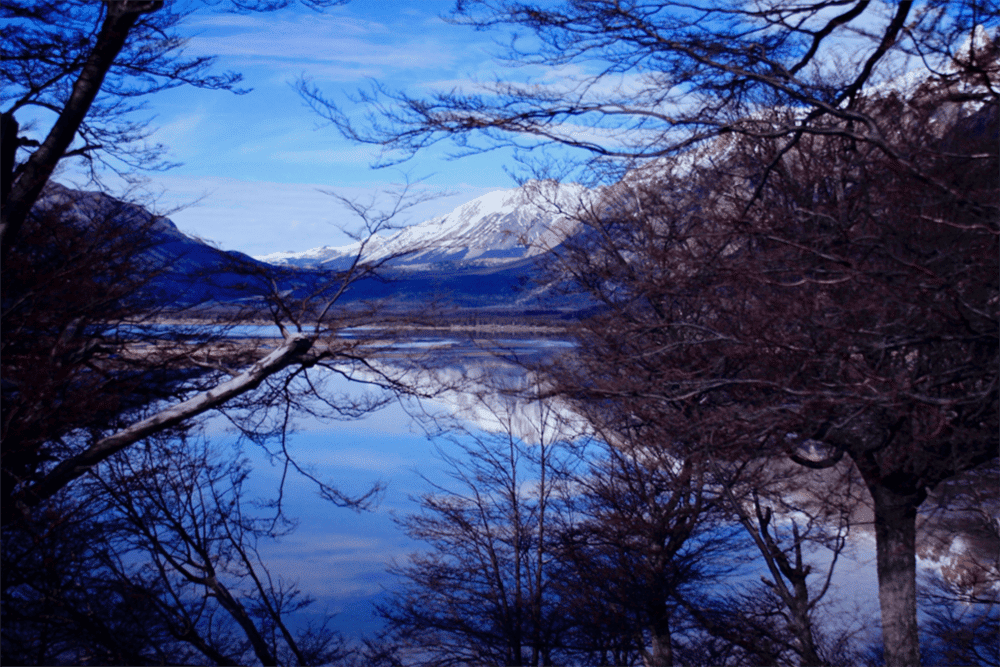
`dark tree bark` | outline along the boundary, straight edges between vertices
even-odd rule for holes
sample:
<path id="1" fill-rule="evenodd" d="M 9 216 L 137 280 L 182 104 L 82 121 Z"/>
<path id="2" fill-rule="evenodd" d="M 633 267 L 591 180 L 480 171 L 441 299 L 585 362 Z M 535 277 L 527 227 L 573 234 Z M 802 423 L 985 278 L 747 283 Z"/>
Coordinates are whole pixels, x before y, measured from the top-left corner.
<path id="1" fill-rule="evenodd" d="M 150 1 L 121 0 L 105 3 L 106 13 L 94 46 L 87 59 L 57 120 L 42 143 L 32 154 L 2 200 L 2 219 L 0 223 L 0 258 L 5 257 L 48 180 L 76 136 L 80 126 L 101 89 L 105 76 L 125 44 L 130 31 L 141 15 L 159 10 L 163 7 L 163 0 Z M 11 142 L 16 152 L 16 141 Z M 16 137 L 16 124 L 12 128 Z M 10 174 L 5 168 L 4 177 Z"/>
<path id="2" fill-rule="evenodd" d="M 918 636 L 916 576 L 916 522 L 917 510 L 924 498 L 922 493 L 899 494 L 881 485 L 870 486 L 874 503 L 877 564 L 885 662 L 888 667 L 921 665 L 919 644 L 912 639 Z"/>

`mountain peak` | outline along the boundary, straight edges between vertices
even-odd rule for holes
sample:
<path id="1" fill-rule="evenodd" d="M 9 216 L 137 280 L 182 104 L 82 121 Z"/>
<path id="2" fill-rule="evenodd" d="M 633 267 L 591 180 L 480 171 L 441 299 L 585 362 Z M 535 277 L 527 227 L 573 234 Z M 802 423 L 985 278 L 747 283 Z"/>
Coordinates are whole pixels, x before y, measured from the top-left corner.
<path id="1" fill-rule="evenodd" d="M 362 253 L 365 262 L 385 261 L 399 268 L 418 269 L 445 264 L 471 266 L 496 266 L 537 255 L 553 247 L 576 228 L 570 216 L 590 195 L 591 191 L 579 184 L 562 184 L 552 181 L 529 181 L 521 187 L 490 192 L 461 205 L 449 213 L 399 230 L 389 236 L 374 236 L 366 244 Z M 339 247 L 324 246 L 297 253 L 278 252 L 255 258 L 273 264 L 290 266 L 337 269 L 347 264 L 359 251 L 361 244 L 357 243 Z"/>

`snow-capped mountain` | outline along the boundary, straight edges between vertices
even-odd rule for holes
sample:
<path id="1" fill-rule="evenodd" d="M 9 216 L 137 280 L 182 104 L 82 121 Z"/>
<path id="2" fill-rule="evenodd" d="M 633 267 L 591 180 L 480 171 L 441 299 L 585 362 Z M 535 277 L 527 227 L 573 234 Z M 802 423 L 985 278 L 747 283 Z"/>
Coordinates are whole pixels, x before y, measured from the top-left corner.
<path id="1" fill-rule="evenodd" d="M 575 303 L 549 305 L 546 286 L 534 284 L 538 274 L 533 256 L 543 251 L 545 244 L 557 244 L 561 237 L 558 230 L 567 223 L 556 207 L 573 205 L 588 192 L 580 186 L 550 187 L 552 206 L 527 202 L 523 189 L 491 193 L 442 216 L 384 238 L 377 237 L 365 247 L 365 257 L 376 261 L 390 256 L 401 263 L 389 262 L 377 278 L 361 277 L 339 296 L 342 305 L 378 302 L 388 309 L 421 310 L 430 302 L 468 312 L 545 312 L 557 318 L 577 307 Z M 168 218 L 157 216 L 136 204 L 120 201 L 103 193 L 76 191 L 52 182 L 37 205 L 37 210 L 59 209 L 68 224 L 85 228 L 107 223 L 149 232 L 142 235 L 138 258 L 146 263 L 155 275 L 134 295 L 140 302 L 166 307 L 228 308 L 261 305 L 276 291 L 292 300 L 340 286 L 327 269 L 352 260 L 358 248 L 322 248 L 298 255 L 279 267 L 234 251 L 224 251 L 182 233 Z M 420 248 L 411 255 L 396 257 L 403 249 Z"/>
<path id="2" fill-rule="evenodd" d="M 385 261 L 390 266 L 415 270 L 450 266 L 477 267 L 498 266 L 540 254 L 555 246 L 576 228 L 570 214 L 593 195 L 591 190 L 577 184 L 532 181 L 519 188 L 491 192 L 464 204 L 449 213 L 400 230 L 388 236 L 375 236 L 368 240 L 362 252 L 362 260 L 369 262 Z M 279 252 L 255 258 L 275 265 L 335 269 L 341 268 L 359 253 L 360 242 L 345 246 L 316 248 L 300 253 Z"/>

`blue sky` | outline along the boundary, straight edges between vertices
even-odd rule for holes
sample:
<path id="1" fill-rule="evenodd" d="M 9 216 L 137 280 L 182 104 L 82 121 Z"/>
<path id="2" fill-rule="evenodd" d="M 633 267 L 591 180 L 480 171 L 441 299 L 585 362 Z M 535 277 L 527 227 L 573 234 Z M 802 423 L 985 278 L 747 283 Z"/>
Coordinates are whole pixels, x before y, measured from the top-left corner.
<path id="1" fill-rule="evenodd" d="M 399 168 L 371 170 L 378 149 L 345 141 L 306 106 L 290 84 L 304 75 L 333 98 L 341 100 L 373 79 L 416 94 L 494 77 L 493 36 L 446 23 L 439 17 L 451 8 L 452 0 L 356 0 L 320 14 L 298 6 L 270 14 L 232 15 L 202 9 L 185 22 L 182 33 L 189 38 L 188 55 L 217 55 L 216 70 L 239 70 L 253 92 L 243 95 L 183 87 L 150 97 L 148 112 L 158 130 L 152 138 L 170 147 L 169 158 L 184 165 L 167 172 L 150 174 L 149 187 L 158 205 L 181 229 L 229 249 L 258 254 L 349 243 L 336 225 L 352 223 L 344 208 L 317 188 L 331 189 L 348 196 L 365 198 L 406 176 L 426 178 L 424 184 L 430 191 L 453 193 L 415 208 L 404 221 L 417 222 L 445 212 L 486 192 L 516 185 L 502 168 L 510 163 L 510 154 L 501 151 L 455 161 L 445 160 L 448 146 L 434 147 Z"/>
<path id="2" fill-rule="evenodd" d="M 251 92 L 244 95 L 182 87 L 149 97 L 147 114 L 158 129 L 152 138 L 171 148 L 167 158 L 184 164 L 168 172 L 150 174 L 148 189 L 158 212 L 167 214 L 184 231 L 229 249 L 256 255 L 347 244 L 352 240 L 338 228 L 358 226 L 344 208 L 321 189 L 364 200 L 406 178 L 422 178 L 427 191 L 449 194 L 415 208 L 394 223 L 407 224 L 429 219 L 492 190 L 516 186 L 504 167 L 518 169 L 510 150 L 505 149 L 448 161 L 449 143 L 436 144 L 397 168 L 372 170 L 379 149 L 347 141 L 308 108 L 291 84 L 305 76 L 331 99 L 348 103 L 346 96 L 376 80 L 390 88 L 423 97 L 437 90 L 467 89 L 496 78 L 523 80 L 555 88 L 570 87 L 595 63 L 574 63 L 544 70 L 534 67 L 504 69 L 494 60 L 507 36 L 447 23 L 440 17 L 451 9 L 454 0 L 354 0 L 319 14 L 298 5 L 274 13 L 231 15 L 201 5 L 182 27 L 189 56 L 217 55 L 216 71 L 241 71 Z M 604 77 L 587 91 L 594 96 L 619 95 L 641 88 L 644 75 L 638 71 Z M 626 137 L 613 129 L 566 122 L 560 128 L 564 134 L 612 143 Z M 848 42 L 833 40 L 833 56 L 849 59 L 864 54 L 864 48 L 849 56 Z M 873 9 L 876 24 L 886 18 Z M 70 171 L 59 177 L 73 184 Z M 634 130 L 639 141 L 646 130 Z"/>

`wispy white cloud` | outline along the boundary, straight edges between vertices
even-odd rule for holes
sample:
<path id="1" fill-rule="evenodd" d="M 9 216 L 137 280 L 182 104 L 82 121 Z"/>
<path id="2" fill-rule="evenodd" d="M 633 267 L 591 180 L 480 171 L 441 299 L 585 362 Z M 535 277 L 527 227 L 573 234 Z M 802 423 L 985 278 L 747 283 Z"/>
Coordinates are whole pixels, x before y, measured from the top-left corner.
<path id="1" fill-rule="evenodd" d="M 154 139 L 168 146 L 175 151 L 184 150 L 195 136 L 208 117 L 207 111 L 202 107 L 191 112 L 176 116 L 166 123 L 157 127 L 154 135 Z"/>
<path id="2" fill-rule="evenodd" d="M 306 30 L 320 26 L 337 29 L 340 34 L 383 34 L 389 31 L 381 21 L 348 14 L 350 8 L 334 8 L 324 12 L 301 11 L 297 13 L 287 12 L 278 15 L 272 14 L 248 14 L 240 15 L 217 13 L 198 14 L 188 19 L 187 24 L 194 34 L 204 29 L 221 28 L 266 31 L 278 25 L 294 25 Z"/>
<path id="3" fill-rule="evenodd" d="M 318 188 L 335 189 L 348 196 L 364 198 L 401 177 L 397 171 L 368 168 L 379 156 L 378 148 L 354 145 L 330 128 L 317 129 L 319 118 L 306 108 L 288 82 L 304 72 L 336 99 L 373 77 L 392 87 L 415 87 L 426 79 L 459 80 L 473 72 L 488 78 L 488 58 L 482 34 L 444 23 L 437 14 L 448 11 L 450 3 L 403 0 L 391 3 L 351 3 L 320 14 L 299 7 L 271 14 L 232 15 L 214 11 L 196 12 L 187 23 L 188 56 L 218 55 L 217 69 L 242 71 L 252 92 L 242 96 L 183 87 L 155 96 L 151 110 L 157 114 L 155 139 L 170 148 L 169 158 L 185 163 L 175 171 L 151 175 L 151 190 L 160 192 L 158 206 L 183 229 L 218 243 L 221 247 L 256 255 L 288 250 L 301 251 L 324 245 L 342 245 L 351 241 L 336 226 L 354 222 L 341 206 Z M 456 194 L 412 209 L 404 222 L 415 223 L 444 213 L 484 193 L 512 185 L 502 167 L 507 151 L 450 162 L 443 159 L 452 146 L 444 144 L 430 147 L 403 167 L 416 176 L 429 175 L 437 191 L 454 190 Z M 348 105 L 348 112 L 364 113 Z"/>
<path id="4" fill-rule="evenodd" d="M 315 78 L 330 78 L 334 80 L 355 80 L 361 77 L 385 74 L 390 71 L 422 69 L 439 69 L 453 64 L 456 55 L 451 47 L 425 31 L 401 32 L 378 22 L 322 14 L 267 20 L 255 19 L 229 23 L 204 20 L 202 26 L 219 28 L 191 38 L 188 47 L 192 53 L 219 56 L 225 59 L 255 61 L 270 68 L 284 71 L 293 68 L 296 73 L 306 70 Z"/>
<path id="5" fill-rule="evenodd" d="M 389 526 L 372 527 L 370 516 L 366 522 L 355 522 L 359 524 L 368 523 L 368 536 L 360 536 L 366 529 L 363 525 L 351 526 L 351 532 L 323 530 L 320 522 L 302 526 L 298 532 L 276 544 L 269 544 L 261 550 L 270 568 L 287 578 L 296 580 L 302 589 L 317 597 L 336 597 L 368 596 L 379 592 L 382 584 L 387 582 L 386 568 L 393 558 L 404 558 L 409 549 L 399 545 Z M 333 513 L 346 511 L 329 506 L 329 511 Z"/>
<path id="6" fill-rule="evenodd" d="M 348 469 L 383 475 L 411 469 L 420 461 L 416 458 L 392 452 L 383 452 L 361 447 L 338 447 L 334 450 L 307 452 L 299 458 L 310 465 L 314 465 L 324 469 Z M 369 424 L 368 429 L 374 428 Z"/>

